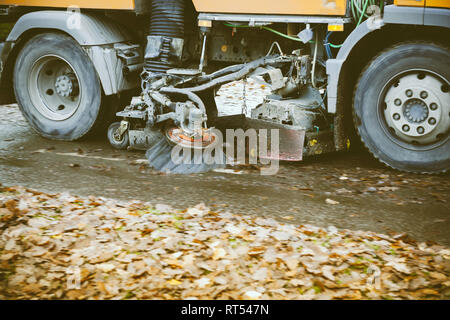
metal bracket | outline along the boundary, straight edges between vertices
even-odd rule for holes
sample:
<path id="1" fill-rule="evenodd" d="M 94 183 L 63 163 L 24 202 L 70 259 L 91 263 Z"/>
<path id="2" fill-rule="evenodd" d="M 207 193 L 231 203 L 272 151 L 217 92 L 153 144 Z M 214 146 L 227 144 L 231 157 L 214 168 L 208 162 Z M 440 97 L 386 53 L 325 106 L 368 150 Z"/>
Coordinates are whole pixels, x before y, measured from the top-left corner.
<path id="1" fill-rule="evenodd" d="M 245 14 L 228 14 L 206 13 L 200 13 L 198 17 L 199 20 L 204 20 L 232 22 L 248 22 L 252 26 L 258 26 L 263 25 L 269 22 L 274 23 L 323 23 L 338 24 L 351 23 L 353 18 L 339 17 L 313 16 L 291 15 L 285 15 Z"/>
<path id="2" fill-rule="evenodd" d="M 144 62 L 143 61 L 142 57 L 139 51 L 140 51 L 140 45 L 136 44 L 132 45 L 128 45 L 124 43 L 118 43 L 113 45 L 117 53 L 117 56 L 122 59 L 125 65 L 125 66 L 129 66 L 137 64 Z"/>
<path id="3" fill-rule="evenodd" d="M 125 118 L 129 118 L 145 120 L 146 115 L 146 111 L 130 110 L 129 111 L 125 110 L 124 111 L 118 112 L 116 115 L 116 116 Z"/>
<path id="4" fill-rule="evenodd" d="M 127 121 L 121 121 L 119 128 L 114 132 L 114 137 L 117 141 L 121 141 L 123 137 L 123 136 L 127 131 L 129 127 L 129 122 Z"/>
<path id="5" fill-rule="evenodd" d="M 5 8 L 0 8 L 0 15 L 8 15 L 9 13 L 9 7 Z"/>
<path id="6" fill-rule="evenodd" d="M 154 59 L 159 58 L 163 49 L 163 44 L 165 40 L 163 39 L 169 39 L 170 43 L 170 51 L 169 55 L 178 59 L 180 61 L 183 53 L 184 39 L 178 38 L 168 38 L 160 36 L 147 36 L 147 44 L 145 52 L 145 59 Z"/>

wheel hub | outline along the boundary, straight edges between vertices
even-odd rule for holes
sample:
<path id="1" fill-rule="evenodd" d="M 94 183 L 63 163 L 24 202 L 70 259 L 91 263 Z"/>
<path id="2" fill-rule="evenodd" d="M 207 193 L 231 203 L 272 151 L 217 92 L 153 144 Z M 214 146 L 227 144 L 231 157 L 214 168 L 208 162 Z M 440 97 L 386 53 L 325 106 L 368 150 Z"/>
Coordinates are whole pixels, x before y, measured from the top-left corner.
<path id="1" fill-rule="evenodd" d="M 450 94 L 442 89 L 446 83 L 434 74 L 422 72 L 409 73 L 409 74 L 397 77 L 386 93 L 385 99 L 384 116 L 386 123 L 396 137 L 406 142 L 425 145 L 437 142 L 448 133 L 450 125 L 449 115 L 450 107 Z"/>
<path id="2" fill-rule="evenodd" d="M 28 90 L 33 105 L 41 115 L 53 121 L 62 121 L 68 119 L 73 116 L 80 106 L 83 89 L 79 83 L 78 78 L 74 69 L 69 63 L 61 57 L 54 55 L 48 55 L 40 58 L 35 62 L 31 70 L 28 80 Z"/>
<path id="3" fill-rule="evenodd" d="M 178 145 L 186 148 L 197 149 L 204 149 L 211 145 L 215 142 L 215 136 L 210 130 L 206 129 L 202 130 L 201 134 L 189 135 L 184 132 L 181 128 L 171 128 L 166 131 L 166 135 L 169 140 Z"/>
<path id="4" fill-rule="evenodd" d="M 405 103 L 404 111 L 404 115 L 409 122 L 414 123 L 421 123 L 425 121 L 428 117 L 429 113 L 428 108 L 425 102 L 421 100 L 417 99 L 411 99 Z"/>
<path id="5" fill-rule="evenodd" d="M 72 97 L 77 95 L 78 91 L 78 86 L 76 77 L 72 74 L 65 74 L 56 78 L 55 87 L 57 93 L 62 97 Z"/>

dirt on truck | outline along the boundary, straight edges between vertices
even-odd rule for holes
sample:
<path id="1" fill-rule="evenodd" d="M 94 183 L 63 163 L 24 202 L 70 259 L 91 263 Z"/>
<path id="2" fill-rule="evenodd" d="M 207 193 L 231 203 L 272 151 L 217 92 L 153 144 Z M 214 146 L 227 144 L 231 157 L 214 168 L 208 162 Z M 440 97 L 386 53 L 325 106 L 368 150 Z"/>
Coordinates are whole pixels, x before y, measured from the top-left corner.
<path id="1" fill-rule="evenodd" d="M 299 161 L 308 156 L 345 150 L 361 142 L 378 161 L 398 170 L 419 173 L 442 173 L 450 168 L 450 41 L 450 3 L 445 0 L 342 0 L 254 1 L 114 0 L 67 1 L 1 0 L 0 5 L 0 103 L 17 102 L 30 127 L 43 137 L 54 140 L 72 141 L 95 135 L 106 135 L 114 148 L 146 150 L 150 165 L 159 170 L 178 173 L 190 173 L 206 171 L 225 163 L 236 154 L 222 153 L 223 142 L 231 145 L 241 135 L 248 143 L 247 158 L 254 156 L 252 142 L 266 138 L 264 146 L 269 151 L 256 154 L 260 159 Z M 242 116 L 224 117 L 215 102 L 215 95 L 223 85 L 236 81 L 246 81 L 250 78 L 270 89 L 262 103 L 248 111 L 244 98 Z M 174 160 L 177 149 L 193 151 L 181 163 Z M 222 139 L 228 129 L 233 129 L 235 134 Z"/>

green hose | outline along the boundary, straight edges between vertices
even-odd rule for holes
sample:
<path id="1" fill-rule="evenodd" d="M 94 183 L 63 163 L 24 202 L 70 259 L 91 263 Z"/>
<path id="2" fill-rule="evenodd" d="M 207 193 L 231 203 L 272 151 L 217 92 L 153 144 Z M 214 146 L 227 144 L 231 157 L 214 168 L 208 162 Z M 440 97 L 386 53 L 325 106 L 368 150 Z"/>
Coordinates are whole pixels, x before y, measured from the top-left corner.
<path id="1" fill-rule="evenodd" d="M 344 45 L 343 44 L 337 45 L 329 43 L 328 44 L 329 46 L 333 48 L 340 48 Z"/>
<path id="2" fill-rule="evenodd" d="M 371 17 L 367 14 L 367 9 L 369 5 L 376 5 L 377 0 L 353 0 L 351 1 L 352 11 L 353 17 L 357 23 L 356 27 L 358 27 L 363 21 L 364 16 L 365 17 L 367 18 Z M 384 0 L 380 0 L 379 2 L 380 12 L 381 13 L 383 12 Z M 333 48 L 338 48 L 342 47 L 342 44 L 338 45 L 332 44 L 333 43 L 328 43 L 329 46 Z M 364 1 L 364 4 L 361 3 Z M 361 7 L 362 4 L 362 8 Z"/>
<path id="3" fill-rule="evenodd" d="M 293 37 L 282 33 L 278 31 L 268 27 L 263 26 L 262 29 L 273 32 L 274 33 L 285 38 L 296 41 L 302 42 L 303 41 L 298 38 Z"/>
<path id="4" fill-rule="evenodd" d="M 296 38 L 285 34 L 276 30 L 265 26 L 262 26 L 258 28 L 260 28 L 274 33 L 280 36 L 290 40 L 297 41 L 302 41 L 298 38 Z M 225 26 L 239 28 L 248 28 L 252 26 L 244 25 L 234 25 L 226 23 L 224 23 Z"/>
<path id="5" fill-rule="evenodd" d="M 356 27 L 360 25 L 363 21 L 363 18 L 367 18 L 371 17 L 367 13 L 367 9 L 369 5 L 375 5 L 379 0 L 351 0 L 351 8 L 353 17 L 357 23 Z M 284 38 L 295 41 L 302 42 L 299 38 L 293 37 L 285 34 L 269 27 L 264 26 L 260 26 L 259 28 L 272 32 Z M 252 26 L 246 25 L 235 25 L 227 23 L 224 23 L 225 26 L 236 28 L 252 28 Z M 328 43 L 329 46 L 333 48 L 341 48 L 343 44 L 337 45 L 331 43 Z M 384 6 L 384 0 L 380 0 L 379 5 L 382 13 Z"/>

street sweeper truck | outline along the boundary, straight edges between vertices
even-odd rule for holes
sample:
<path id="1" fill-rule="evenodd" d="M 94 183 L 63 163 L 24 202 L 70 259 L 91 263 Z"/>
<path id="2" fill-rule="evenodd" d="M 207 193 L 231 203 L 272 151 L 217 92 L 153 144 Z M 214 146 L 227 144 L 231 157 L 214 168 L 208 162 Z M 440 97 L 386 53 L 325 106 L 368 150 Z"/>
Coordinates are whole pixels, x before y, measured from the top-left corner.
<path id="1" fill-rule="evenodd" d="M 358 140 L 381 162 L 398 170 L 421 173 L 441 173 L 450 168 L 450 4 L 449 0 L 197 0 L 0 0 L 0 103 L 17 102 L 25 118 L 37 133 L 48 139 L 73 141 L 95 134 L 107 134 L 110 144 L 119 149 L 131 148 L 147 150 L 151 165 L 158 169 L 170 169 L 170 155 L 176 146 L 205 150 L 218 140 L 212 129 L 254 129 L 260 134 L 264 128 L 277 129 L 277 153 L 268 155 L 283 160 L 297 161 L 307 156 L 345 150 Z M 271 91 L 258 106 L 240 116 L 221 117 L 220 106 L 215 104 L 215 94 L 222 86 L 235 81 L 246 83 L 248 78 L 255 78 Z"/>

